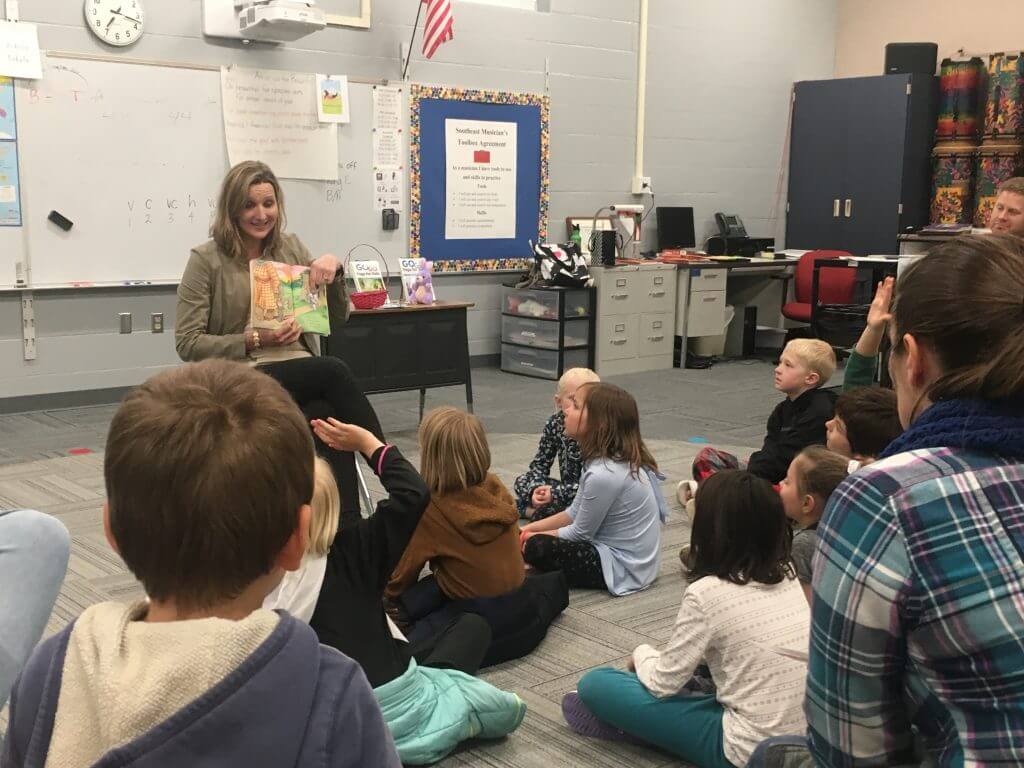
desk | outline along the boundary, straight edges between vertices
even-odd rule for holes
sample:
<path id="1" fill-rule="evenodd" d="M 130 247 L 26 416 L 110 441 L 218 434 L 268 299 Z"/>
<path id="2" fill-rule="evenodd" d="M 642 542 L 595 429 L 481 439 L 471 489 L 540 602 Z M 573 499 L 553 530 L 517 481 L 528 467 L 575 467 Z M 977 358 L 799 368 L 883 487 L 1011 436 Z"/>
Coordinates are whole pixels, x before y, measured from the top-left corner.
<path id="1" fill-rule="evenodd" d="M 419 389 L 420 394 L 419 413 L 422 420 L 427 389 L 465 384 L 467 411 L 474 412 L 466 319 L 467 309 L 475 305 L 468 302 L 440 301 L 430 305 L 415 305 L 352 311 L 346 324 L 332 326 L 326 352 L 348 363 L 356 380 L 366 395 Z"/>
<path id="2" fill-rule="evenodd" d="M 792 273 L 799 259 L 787 258 L 778 260 L 756 259 L 748 261 L 680 264 L 677 275 L 675 334 L 680 339 L 683 361 L 688 338 L 720 335 L 727 332 L 725 320 L 726 306 L 740 307 L 757 306 L 759 321 L 771 327 L 782 327 L 781 310 L 786 282 L 778 279 Z M 742 328 L 744 311 L 738 308 L 735 315 L 740 318 L 738 327 Z"/>

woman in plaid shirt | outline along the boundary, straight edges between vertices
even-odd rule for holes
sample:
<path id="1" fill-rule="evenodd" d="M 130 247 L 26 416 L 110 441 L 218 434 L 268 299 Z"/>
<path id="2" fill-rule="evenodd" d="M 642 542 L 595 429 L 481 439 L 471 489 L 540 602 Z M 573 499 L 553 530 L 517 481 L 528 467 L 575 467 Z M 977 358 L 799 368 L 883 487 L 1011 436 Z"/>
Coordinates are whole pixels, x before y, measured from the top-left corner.
<path id="1" fill-rule="evenodd" d="M 941 766 L 1024 764 L 1024 345 L 1024 239 L 1003 235 L 958 237 L 917 262 L 898 282 L 889 333 L 894 346 L 889 363 L 905 433 L 890 444 L 878 461 L 848 478 L 832 496 L 821 521 L 814 573 L 809 672 L 805 704 L 811 750 L 819 766 L 875 766 L 918 763 L 922 756 L 915 753 L 914 726 L 930 758 Z"/>

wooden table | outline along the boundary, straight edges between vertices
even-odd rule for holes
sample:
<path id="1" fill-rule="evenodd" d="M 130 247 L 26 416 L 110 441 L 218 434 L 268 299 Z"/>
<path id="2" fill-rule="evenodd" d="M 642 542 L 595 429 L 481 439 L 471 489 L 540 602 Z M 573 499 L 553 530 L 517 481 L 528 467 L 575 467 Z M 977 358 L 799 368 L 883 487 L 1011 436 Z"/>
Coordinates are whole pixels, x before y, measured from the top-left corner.
<path id="1" fill-rule="evenodd" d="M 472 302 L 438 301 L 433 304 L 386 307 L 370 310 L 353 309 L 346 324 L 338 325 L 332 323 L 331 334 L 327 341 L 326 353 L 338 357 L 348 364 L 365 395 L 419 389 L 419 415 L 422 420 L 427 388 L 465 385 L 467 411 L 474 412 L 467 329 L 467 309 L 474 306 Z"/>

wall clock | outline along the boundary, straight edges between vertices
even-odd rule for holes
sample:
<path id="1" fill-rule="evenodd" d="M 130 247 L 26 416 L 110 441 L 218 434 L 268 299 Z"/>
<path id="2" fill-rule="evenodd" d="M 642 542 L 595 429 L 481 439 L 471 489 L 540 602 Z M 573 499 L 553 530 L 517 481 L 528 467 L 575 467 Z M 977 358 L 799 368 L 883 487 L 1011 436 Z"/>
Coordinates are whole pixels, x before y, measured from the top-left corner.
<path id="1" fill-rule="evenodd" d="M 87 26 L 96 37 L 106 44 L 122 47 L 135 43 L 142 35 L 144 30 L 144 13 L 141 0 L 84 0 L 84 13 Z"/>

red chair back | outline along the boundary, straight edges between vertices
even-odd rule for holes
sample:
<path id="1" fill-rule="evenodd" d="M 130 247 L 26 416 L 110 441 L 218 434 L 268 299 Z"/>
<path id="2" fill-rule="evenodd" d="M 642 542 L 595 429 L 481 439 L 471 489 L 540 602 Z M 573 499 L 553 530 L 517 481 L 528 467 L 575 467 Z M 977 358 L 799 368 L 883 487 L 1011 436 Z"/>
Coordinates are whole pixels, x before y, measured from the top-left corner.
<path id="1" fill-rule="evenodd" d="M 829 269 L 823 266 L 819 271 L 818 302 L 828 304 L 848 304 L 852 303 L 857 271 L 853 269 Z M 802 255 L 795 269 L 794 284 L 795 302 L 810 304 L 811 300 L 814 265 L 816 261 L 849 257 L 851 253 L 835 250 L 813 250 Z"/>

